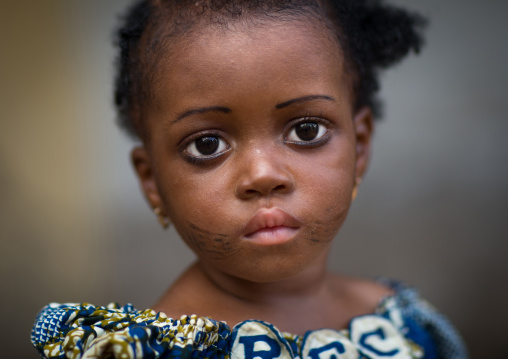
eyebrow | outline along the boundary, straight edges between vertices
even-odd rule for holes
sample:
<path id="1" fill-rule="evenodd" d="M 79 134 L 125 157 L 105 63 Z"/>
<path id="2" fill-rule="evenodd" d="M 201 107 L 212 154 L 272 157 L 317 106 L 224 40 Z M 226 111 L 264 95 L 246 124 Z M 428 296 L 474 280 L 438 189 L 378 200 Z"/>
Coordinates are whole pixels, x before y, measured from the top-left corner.
<path id="1" fill-rule="evenodd" d="M 307 95 L 309 96 L 305 96 L 289 100 L 282 103 L 276 105 L 275 108 L 277 109 L 281 109 L 296 103 L 298 103 L 315 100 L 322 99 L 331 101 L 335 101 L 335 99 L 329 96 L 325 95 Z"/>
<path id="2" fill-rule="evenodd" d="M 174 123 L 178 122 L 186 117 L 191 116 L 196 114 L 200 114 L 208 112 L 221 112 L 227 114 L 233 112 L 230 108 L 218 106 L 213 106 L 209 107 L 204 107 L 200 108 L 192 109 L 185 111 L 179 115 L 177 117 L 173 122 Z M 335 99 L 329 96 L 325 95 L 309 95 L 286 101 L 275 106 L 276 109 L 281 109 L 289 106 L 293 104 L 298 103 L 309 101 L 322 99 L 331 101 L 335 101 Z"/>
<path id="3" fill-rule="evenodd" d="M 178 122 L 186 117 L 197 114 L 201 114 L 207 112 L 215 112 L 230 113 L 231 111 L 232 110 L 226 107 L 214 106 L 210 106 L 212 107 L 207 107 L 192 109 L 189 110 L 184 112 L 177 116 L 177 118 L 172 122 L 174 123 Z"/>

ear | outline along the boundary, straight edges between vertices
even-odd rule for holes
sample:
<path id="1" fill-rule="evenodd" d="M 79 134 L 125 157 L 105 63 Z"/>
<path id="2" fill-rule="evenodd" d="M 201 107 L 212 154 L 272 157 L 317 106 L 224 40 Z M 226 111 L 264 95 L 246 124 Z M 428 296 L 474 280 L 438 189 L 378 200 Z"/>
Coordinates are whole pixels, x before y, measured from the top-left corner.
<path id="1" fill-rule="evenodd" d="M 152 209 L 158 208 L 164 212 L 163 204 L 158 189 L 154 176 L 153 167 L 150 156 L 147 150 L 144 146 L 140 146 L 133 149 L 131 153 L 131 160 L 135 169 L 140 185 L 142 191 Z"/>
<path id="2" fill-rule="evenodd" d="M 365 107 L 357 112 L 353 120 L 355 129 L 356 147 L 356 169 L 355 178 L 362 178 L 364 175 L 367 168 L 370 153 L 374 124 L 372 111 L 369 107 Z"/>

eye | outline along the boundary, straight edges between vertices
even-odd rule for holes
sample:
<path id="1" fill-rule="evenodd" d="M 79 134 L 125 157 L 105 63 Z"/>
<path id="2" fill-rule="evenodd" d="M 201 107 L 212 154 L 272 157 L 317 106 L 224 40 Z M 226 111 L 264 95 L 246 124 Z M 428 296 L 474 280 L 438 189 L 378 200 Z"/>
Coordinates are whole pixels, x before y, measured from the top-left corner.
<path id="1" fill-rule="evenodd" d="M 213 136 L 203 136 L 196 139 L 189 143 L 185 149 L 185 152 L 189 155 L 196 158 L 202 158 L 204 159 L 214 157 L 224 152 L 228 149 L 228 146 L 224 140 L 217 136 Z"/>
<path id="2" fill-rule="evenodd" d="M 325 136 L 327 132 L 327 128 L 322 124 L 317 122 L 311 121 L 297 123 L 297 124 L 292 127 L 287 137 L 286 142 L 293 143 L 306 143 L 319 141 L 321 139 Z"/>

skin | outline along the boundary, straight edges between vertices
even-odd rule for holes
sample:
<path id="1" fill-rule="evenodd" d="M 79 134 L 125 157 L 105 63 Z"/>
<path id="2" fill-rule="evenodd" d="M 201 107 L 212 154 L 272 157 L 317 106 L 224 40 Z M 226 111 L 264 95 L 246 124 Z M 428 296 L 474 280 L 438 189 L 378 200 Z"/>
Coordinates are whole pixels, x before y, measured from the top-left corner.
<path id="1" fill-rule="evenodd" d="M 367 166 L 373 125 L 370 109 L 353 112 L 351 84 L 340 49 L 325 31 L 299 21 L 262 25 L 238 25 L 233 31 L 210 28 L 194 32 L 189 41 L 179 43 L 169 56 L 161 61 L 157 83 L 153 89 L 154 102 L 143 110 L 146 134 L 143 146 L 133 149 L 132 159 L 144 193 L 150 205 L 161 209 L 184 240 L 197 256 L 197 261 L 172 286 L 153 308 L 173 317 L 191 313 L 226 321 L 231 325 L 253 318 L 271 322 L 281 330 L 301 334 L 308 330 L 327 327 L 338 329 L 345 328 L 352 317 L 372 312 L 380 299 L 390 294 L 389 290 L 372 282 L 331 275 L 325 267 L 331 243 L 344 221 L 351 203 L 355 179 L 363 176 Z M 247 238 L 242 231 L 258 210 L 279 208 L 297 220 L 298 226 L 289 240 L 274 244 L 258 243 Z M 192 144 L 204 135 L 221 139 L 221 151 L 212 158 L 196 161 Z M 317 122 L 321 130 L 318 139 L 305 142 L 295 135 L 294 128 L 300 122 Z"/>

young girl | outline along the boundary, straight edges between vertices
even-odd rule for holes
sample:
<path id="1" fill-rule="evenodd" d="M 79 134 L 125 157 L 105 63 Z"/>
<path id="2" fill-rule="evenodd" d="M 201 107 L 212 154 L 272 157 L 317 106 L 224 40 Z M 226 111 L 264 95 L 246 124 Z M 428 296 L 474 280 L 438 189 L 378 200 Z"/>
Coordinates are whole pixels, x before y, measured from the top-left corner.
<path id="1" fill-rule="evenodd" d="M 422 18 L 374 0 L 254 0 L 145 0 L 131 8 L 119 33 L 120 60 L 115 96 L 122 126 L 143 144 L 132 151 L 132 160 L 145 197 L 163 226 L 172 224 L 197 258 L 151 309 L 140 311 L 130 305 L 99 307 L 88 304 L 50 304 L 41 311 L 32 333 L 32 342 L 44 358 L 313 358 L 467 358 L 464 346 L 450 324 L 411 289 L 391 280 L 368 281 L 328 273 L 326 262 L 331 243 L 341 227 L 367 168 L 375 117 L 379 117 L 379 107 L 374 96 L 378 88 L 377 72 L 401 59 L 411 50 L 420 50 Z"/>

